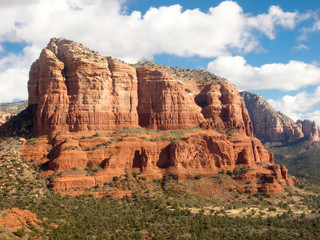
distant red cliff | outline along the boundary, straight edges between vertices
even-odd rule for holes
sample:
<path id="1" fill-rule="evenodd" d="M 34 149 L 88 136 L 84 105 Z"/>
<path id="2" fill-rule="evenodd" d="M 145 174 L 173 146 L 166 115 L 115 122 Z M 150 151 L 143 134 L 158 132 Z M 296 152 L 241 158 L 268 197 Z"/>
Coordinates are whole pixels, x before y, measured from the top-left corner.
<path id="1" fill-rule="evenodd" d="M 305 120 L 299 120 L 295 122 L 291 119 L 282 113 L 276 110 L 261 96 L 248 92 L 242 92 L 241 95 L 245 102 L 250 115 L 251 120 L 253 124 L 254 133 L 256 137 L 263 141 L 280 142 L 284 142 L 293 141 L 304 138 L 310 141 L 320 141 L 320 129 L 317 125 L 315 121 Z"/>

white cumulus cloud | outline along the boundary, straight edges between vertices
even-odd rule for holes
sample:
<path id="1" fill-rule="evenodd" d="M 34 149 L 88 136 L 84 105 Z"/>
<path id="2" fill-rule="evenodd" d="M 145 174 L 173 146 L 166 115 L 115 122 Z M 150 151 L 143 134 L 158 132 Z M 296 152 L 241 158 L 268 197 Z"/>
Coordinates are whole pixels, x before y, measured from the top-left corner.
<path id="1" fill-rule="evenodd" d="M 311 33 L 320 31 L 320 19 L 319 15 L 320 13 L 319 9 L 314 11 L 309 11 L 308 13 L 303 15 L 305 18 L 306 19 L 312 19 L 313 22 L 312 25 L 313 26 L 305 27 L 302 29 L 302 33 L 299 38 L 299 40 L 303 41 L 308 39 Z"/>
<path id="2" fill-rule="evenodd" d="M 208 64 L 208 70 L 217 75 L 226 78 L 242 90 L 264 90 L 275 89 L 287 91 L 296 90 L 307 86 L 320 84 L 320 68 L 315 65 L 306 63 L 299 61 L 290 61 L 286 64 L 278 63 L 267 64 L 257 67 L 247 64 L 246 60 L 241 56 L 221 56 Z"/>
<path id="3" fill-rule="evenodd" d="M 251 26 L 258 29 L 265 34 L 271 39 L 275 39 L 275 28 L 277 25 L 281 26 L 285 28 L 291 29 L 295 28 L 295 26 L 299 19 L 299 14 L 296 12 L 283 12 L 283 10 L 278 6 L 271 6 L 267 14 L 261 14 L 257 16 L 251 17 L 248 18 L 249 27 L 250 26 Z"/>
<path id="4" fill-rule="evenodd" d="M 286 95 L 281 98 L 277 100 L 269 99 L 268 102 L 276 109 L 284 113 L 289 116 L 294 120 L 303 119 L 308 119 L 315 120 L 319 126 L 320 122 L 320 86 L 317 86 L 314 91 L 310 93 L 306 91 L 299 92 L 299 93 L 293 96 L 289 95 Z"/>
<path id="5" fill-rule="evenodd" d="M 30 66 L 30 60 L 38 57 L 40 49 L 33 46 L 26 46 L 21 54 L 10 54 L 7 56 L 0 59 L 0 98 L 1 102 L 9 102 L 15 100 L 25 100 L 27 97 L 27 86 L 28 74 Z"/>
<path id="6" fill-rule="evenodd" d="M 182 6 L 178 5 L 167 6 L 156 8 L 151 8 L 143 15 L 136 10 L 129 14 L 125 13 L 125 0 L 30 0 L 26 1 L 20 0 L 14 0 L 6 1 L 0 0 L 0 44 L 6 42 L 17 42 L 27 44 L 27 49 L 21 53 L 0 59 L 5 68 L 0 68 L 0 101 L 11 100 L 17 98 L 27 98 L 27 91 L 22 89 L 26 86 L 28 69 L 37 56 L 33 54 L 27 54 L 26 51 L 39 54 L 41 49 L 45 47 L 51 37 L 65 37 L 84 44 L 90 48 L 104 55 L 116 57 L 131 63 L 144 59 L 152 60 L 155 54 L 169 54 L 186 57 L 194 56 L 207 57 L 216 57 L 233 53 L 245 53 L 262 48 L 256 35 L 257 31 L 274 40 L 276 26 L 290 29 L 294 28 L 298 19 L 298 12 L 284 12 L 280 7 L 272 6 L 267 13 L 255 16 L 244 12 L 242 8 L 234 1 L 225 1 L 205 12 L 195 9 L 183 11 Z M 13 62 L 14 58 L 19 59 Z"/>

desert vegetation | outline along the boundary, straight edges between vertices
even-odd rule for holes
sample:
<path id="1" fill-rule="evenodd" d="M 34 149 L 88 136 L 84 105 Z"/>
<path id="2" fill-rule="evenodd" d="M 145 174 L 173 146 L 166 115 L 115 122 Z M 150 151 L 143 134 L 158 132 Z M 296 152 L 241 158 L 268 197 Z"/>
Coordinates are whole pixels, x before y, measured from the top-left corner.
<path id="1" fill-rule="evenodd" d="M 320 185 L 320 163 L 319 159 L 320 151 L 320 142 L 312 142 L 305 140 L 301 140 L 299 141 L 292 142 L 281 144 L 283 143 L 266 143 L 265 145 L 269 151 L 273 152 L 275 157 L 275 161 L 279 164 L 285 165 L 288 169 L 291 175 L 302 178 L 308 182 L 311 182 L 317 185 Z"/>
<path id="2" fill-rule="evenodd" d="M 41 170 L 30 165 L 16 154 L 20 143 L 19 139 L 8 138 L 1 141 L 0 181 L 1 187 L 0 210 L 16 208 L 31 210 L 40 221 L 39 228 L 32 225 L 8 233 L 6 229 L 1 229 L 2 236 L 28 237 L 33 239 L 200 239 L 316 239 L 320 237 L 319 225 L 320 221 L 320 203 L 319 192 L 312 192 L 305 189 L 305 182 L 297 183 L 298 187 L 288 188 L 283 194 L 275 195 L 257 193 L 252 195 L 217 188 L 215 192 L 199 186 L 218 186 L 232 180 L 231 174 L 227 172 L 207 177 L 197 177 L 182 182 L 178 182 L 168 175 L 158 180 L 148 180 L 137 173 L 128 173 L 115 178 L 104 186 L 87 189 L 88 194 L 81 195 L 76 197 L 64 196 L 51 191 L 46 186 L 46 182 L 41 176 Z M 110 191 L 104 197 L 94 198 L 92 193 L 102 191 L 104 187 Z M 129 193 L 120 198 L 116 198 L 112 196 L 112 191 L 121 191 Z M 99 169 L 84 169 L 88 172 L 99 171 Z M 243 169 L 240 171 L 250 171 L 250 169 Z M 76 167 L 73 171 L 81 171 Z"/>

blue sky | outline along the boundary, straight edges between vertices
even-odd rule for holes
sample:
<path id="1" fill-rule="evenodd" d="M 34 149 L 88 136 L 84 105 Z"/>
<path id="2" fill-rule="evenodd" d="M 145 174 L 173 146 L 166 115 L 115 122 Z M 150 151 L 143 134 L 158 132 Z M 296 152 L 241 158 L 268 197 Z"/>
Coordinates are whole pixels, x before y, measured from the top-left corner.
<path id="1" fill-rule="evenodd" d="M 111 56 L 122 59 L 127 62 L 132 63 L 142 60 L 151 60 L 161 64 L 196 69 L 203 68 L 227 79 L 233 83 L 241 90 L 248 90 L 263 96 L 277 109 L 285 113 L 295 120 L 308 118 L 320 122 L 320 31 L 320 2 L 316 0 L 297 0 L 263 1 L 249 0 L 227 1 L 211 1 L 139 0 L 28 0 L 14 0 L 8 1 L 0 0 L 0 102 L 27 99 L 27 90 L 28 71 L 33 61 L 38 58 L 41 50 L 48 42 L 51 37 L 65 37 L 84 44 L 102 55 Z"/>

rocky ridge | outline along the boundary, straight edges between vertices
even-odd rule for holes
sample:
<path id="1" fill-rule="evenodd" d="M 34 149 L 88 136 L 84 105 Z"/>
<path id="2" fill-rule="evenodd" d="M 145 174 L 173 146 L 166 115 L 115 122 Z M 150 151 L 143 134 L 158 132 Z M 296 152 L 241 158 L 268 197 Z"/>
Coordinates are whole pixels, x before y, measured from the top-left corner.
<path id="1" fill-rule="evenodd" d="M 264 142 L 268 141 L 275 142 L 284 142 L 295 141 L 302 138 L 306 139 L 310 141 L 320 141 L 320 129 L 317 125 L 315 121 L 305 120 L 299 120 L 295 122 L 291 119 L 282 113 L 276 110 L 261 96 L 248 92 L 241 92 L 240 94 L 244 100 L 250 116 L 250 118 L 253 124 L 253 131 L 255 136 Z"/>
<path id="2" fill-rule="evenodd" d="M 28 85 L 30 107 L 37 104 L 37 109 L 34 120 L 34 128 L 38 138 L 27 141 L 22 148 L 23 156 L 36 164 L 42 164 L 46 169 L 43 175 L 51 180 L 49 186 L 57 190 L 66 191 L 101 186 L 115 178 L 124 175 L 126 171 L 136 172 L 150 179 L 155 179 L 170 175 L 177 179 L 182 179 L 204 175 L 208 176 L 227 171 L 234 174 L 234 180 L 252 182 L 250 188 L 239 188 L 238 191 L 255 192 L 278 192 L 283 190 L 283 186 L 293 182 L 287 177 L 286 167 L 274 164 L 273 157 L 253 135 L 252 125 L 246 107 L 235 86 L 223 79 L 202 70 L 186 70 L 161 66 L 147 62 L 141 62 L 133 66 L 108 57 L 103 57 L 80 44 L 64 39 L 53 38 L 31 67 Z"/>
<path id="3" fill-rule="evenodd" d="M 5 123 L 20 112 L 27 107 L 28 104 L 27 101 L 21 101 L 23 102 L 7 103 L 0 103 L 0 125 L 4 124 Z"/>

